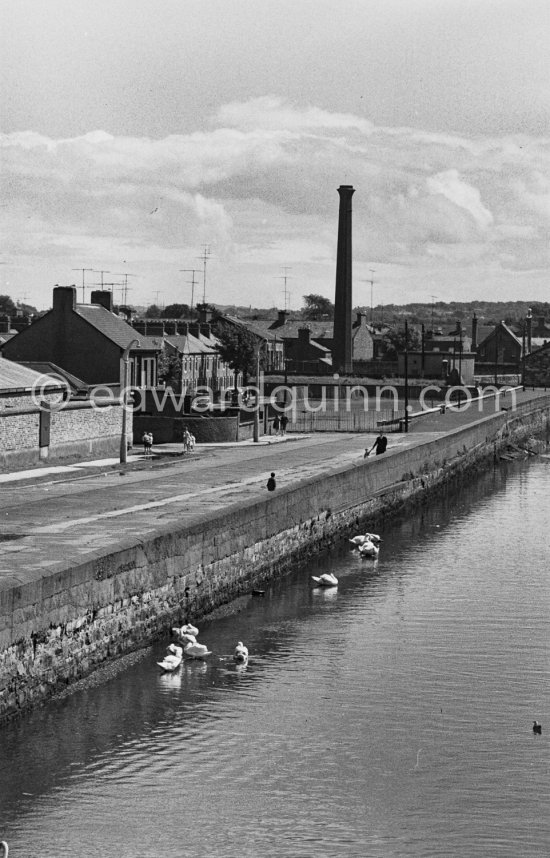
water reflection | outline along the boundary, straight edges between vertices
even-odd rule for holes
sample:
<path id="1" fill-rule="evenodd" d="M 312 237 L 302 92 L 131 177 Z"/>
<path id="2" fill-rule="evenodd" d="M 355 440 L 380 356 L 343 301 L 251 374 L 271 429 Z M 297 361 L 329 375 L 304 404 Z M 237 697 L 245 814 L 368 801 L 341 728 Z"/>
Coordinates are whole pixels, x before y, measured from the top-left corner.
<path id="1" fill-rule="evenodd" d="M 248 597 L 200 624 L 200 636 L 214 651 L 207 661 L 185 660 L 176 673 L 160 674 L 156 662 L 168 643 L 163 640 L 127 664 L 4 730 L 0 736 L 3 771 L 0 798 L 4 834 L 26 855 L 38 855 L 46 842 L 57 856 L 87 856 L 92 841 L 98 856 L 195 856 L 382 855 L 543 855 L 548 834 L 543 808 L 550 795 L 545 758 L 547 734 L 533 738 L 532 721 L 548 709 L 548 586 L 545 538 L 550 515 L 542 500 L 548 496 L 550 470 L 538 461 L 489 473 L 476 485 L 392 526 L 379 523 L 385 537 L 377 561 L 362 559 L 347 542 L 313 564 L 266 588 L 263 598 Z M 315 588 L 310 575 L 333 571 L 339 579 L 338 588 Z M 231 657 L 238 639 L 246 643 L 251 653 L 248 664 L 236 665 Z"/>

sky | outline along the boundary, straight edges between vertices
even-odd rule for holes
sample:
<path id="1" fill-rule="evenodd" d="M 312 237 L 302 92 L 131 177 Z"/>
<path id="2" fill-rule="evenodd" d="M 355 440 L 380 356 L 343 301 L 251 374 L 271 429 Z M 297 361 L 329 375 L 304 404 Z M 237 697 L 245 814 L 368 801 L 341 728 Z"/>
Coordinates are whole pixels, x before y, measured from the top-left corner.
<path id="1" fill-rule="evenodd" d="M 353 185 L 353 305 L 443 301 L 550 300 L 550 2 L 541 0 L 0 0 L 0 176 L 0 293 L 43 310 L 51 306 L 54 285 L 77 285 L 79 301 L 102 283 L 131 304 L 212 303 L 299 309 L 307 293 L 334 298 L 339 185 Z"/>

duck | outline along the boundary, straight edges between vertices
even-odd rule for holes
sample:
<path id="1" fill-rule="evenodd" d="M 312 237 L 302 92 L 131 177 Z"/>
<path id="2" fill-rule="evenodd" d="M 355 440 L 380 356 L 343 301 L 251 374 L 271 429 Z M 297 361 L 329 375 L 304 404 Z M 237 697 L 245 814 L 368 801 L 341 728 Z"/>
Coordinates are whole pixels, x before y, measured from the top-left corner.
<path id="1" fill-rule="evenodd" d="M 170 644 L 167 649 L 167 653 L 162 662 L 156 662 L 164 671 L 173 671 L 179 667 L 182 661 L 183 653 L 182 648 L 174 644 Z"/>
<path id="2" fill-rule="evenodd" d="M 324 573 L 320 576 L 311 576 L 318 586 L 331 587 L 338 585 L 338 580 L 333 573 Z"/>
<path id="3" fill-rule="evenodd" d="M 377 557 L 379 553 L 379 547 L 369 540 L 359 547 L 359 551 L 362 557 Z"/>
<path id="4" fill-rule="evenodd" d="M 247 661 L 248 657 L 248 649 L 240 640 L 235 649 L 234 656 L 234 660 L 241 663 Z"/>
<path id="5" fill-rule="evenodd" d="M 533 732 L 537 734 L 541 734 L 542 732 L 542 726 L 539 722 L 535 720 L 533 723 Z"/>
<path id="6" fill-rule="evenodd" d="M 193 658 L 202 658 L 210 655 L 212 653 L 208 649 L 206 645 L 200 644 L 194 639 L 193 641 L 189 641 L 184 648 L 184 652 L 186 656 Z"/>

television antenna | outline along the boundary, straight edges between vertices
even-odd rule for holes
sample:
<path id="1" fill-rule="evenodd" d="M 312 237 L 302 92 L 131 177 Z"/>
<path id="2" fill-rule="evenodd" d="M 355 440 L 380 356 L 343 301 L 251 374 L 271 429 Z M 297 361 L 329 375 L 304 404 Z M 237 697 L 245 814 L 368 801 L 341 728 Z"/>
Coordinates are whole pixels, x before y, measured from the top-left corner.
<path id="1" fill-rule="evenodd" d="M 284 307 L 285 311 L 290 309 L 290 292 L 287 288 L 287 280 L 291 279 L 287 272 L 292 269 L 287 266 L 283 266 L 284 274 L 278 277 L 278 279 L 284 279 L 284 288 L 283 292 L 284 296 Z"/>
<path id="2" fill-rule="evenodd" d="M 194 303 L 195 285 L 196 285 L 195 278 L 195 273 L 197 273 L 198 269 L 180 269 L 180 272 L 185 273 L 192 273 L 192 277 L 191 281 L 187 281 L 191 286 L 191 297 L 190 310 L 192 315 L 194 307 Z"/>
<path id="3" fill-rule="evenodd" d="M 125 278 L 123 284 L 116 284 L 122 286 L 121 300 L 125 306 L 127 305 L 128 295 L 128 291 L 131 291 L 131 287 L 128 287 L 128 277 L 134 277 L 139 276 L 134 274 L 124 272 L 126 273 L 115 273 L 114 276 L 119 276 Z"/>
<path id="4" fill-rule="evenodd" d="M 211 251 L 210 246 L 205 244 L 203 247 L 203 254 L 199 257 L 197 257 L 203 261 L 203 304 L 207 303 L 206 302 L 206 268 L 208 259 L 211 257 Z"/>
<path id="5" fill-rule="evenodd" d="M 70 270 L 76 271 L 80 271 L 82 274 L 82 303 L 85 303 L 85 272 L 94 272 L 94 269 L 88 268 L 74 268 Z"/>

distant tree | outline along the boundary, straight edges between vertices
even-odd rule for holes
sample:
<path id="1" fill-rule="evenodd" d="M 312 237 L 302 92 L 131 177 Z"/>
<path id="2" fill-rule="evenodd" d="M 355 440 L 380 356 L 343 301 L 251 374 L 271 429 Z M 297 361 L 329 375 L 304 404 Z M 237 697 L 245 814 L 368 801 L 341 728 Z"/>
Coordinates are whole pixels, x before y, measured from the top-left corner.
<path id="1" fill-rule="evenodd" d="M 150 318 L 161 318 L 162 311 L 157 304 L 152 305 L 148 306 L 145 312 L 145 317 Z"/>
<path id="2" fill-rule="evenodd" d="M 256 367 L 257 351 L 262 342 L 244 327 L 239 327 L 218 321 L 215 326 L 215 334 L 220 342 L 217 349 L 222 359 L 237 373 L 241 372 L 243 376 L 243 381 L 246 385 L 250 377 L 254 377 L 256 373 Z M 263 356 L 260 351 L 260 366 L 263 366 Z"/>
<path id="3" fill-rule="evenodd" d="M 157 364 L 159 381 L 163 382 L 167 387 L 171 387 L 177 390 L 180 388 L 182 376 L 182 369 L 181 358 L 176 353 L 169 353 L 164 350 L 159 354 Z"/>
<path id="4" fill-rule="evenodd" d="M 417 329 L 409 326 L 407 341 L 405 338 L 405 328 L 400 326 L 389 331 L 384 338 L 387 344 L 387 350 L 386 355 L 389 360 L 396 360 L 398 354 L 404 352 L 407 342 L 408 350 L 420 350 L 422 343 L 421 336 Z"/>
<path id="5" fill-rule="evenodd" d="M 162 318 L 177 319 L 189 317 L 190 309 L 188 304 L 175 303 L 166 306 L 161 314 Z"/>
<path id="6" fill-rule="evenodd" d="M 334 319 L 334 305 L 329 299 L 317 294 L 311 294 L 303 296 L 305 307 L 303 311 L 303 318 L 309 320 L 313 320 Z"/>
<path id="7" fill-rule="evenodd" d="M 17 309 L 16 305 L 10 297 L 6 295 L 0 295 L 0 313 L 9 315 L 13 315 L 16 313 Z"/>

